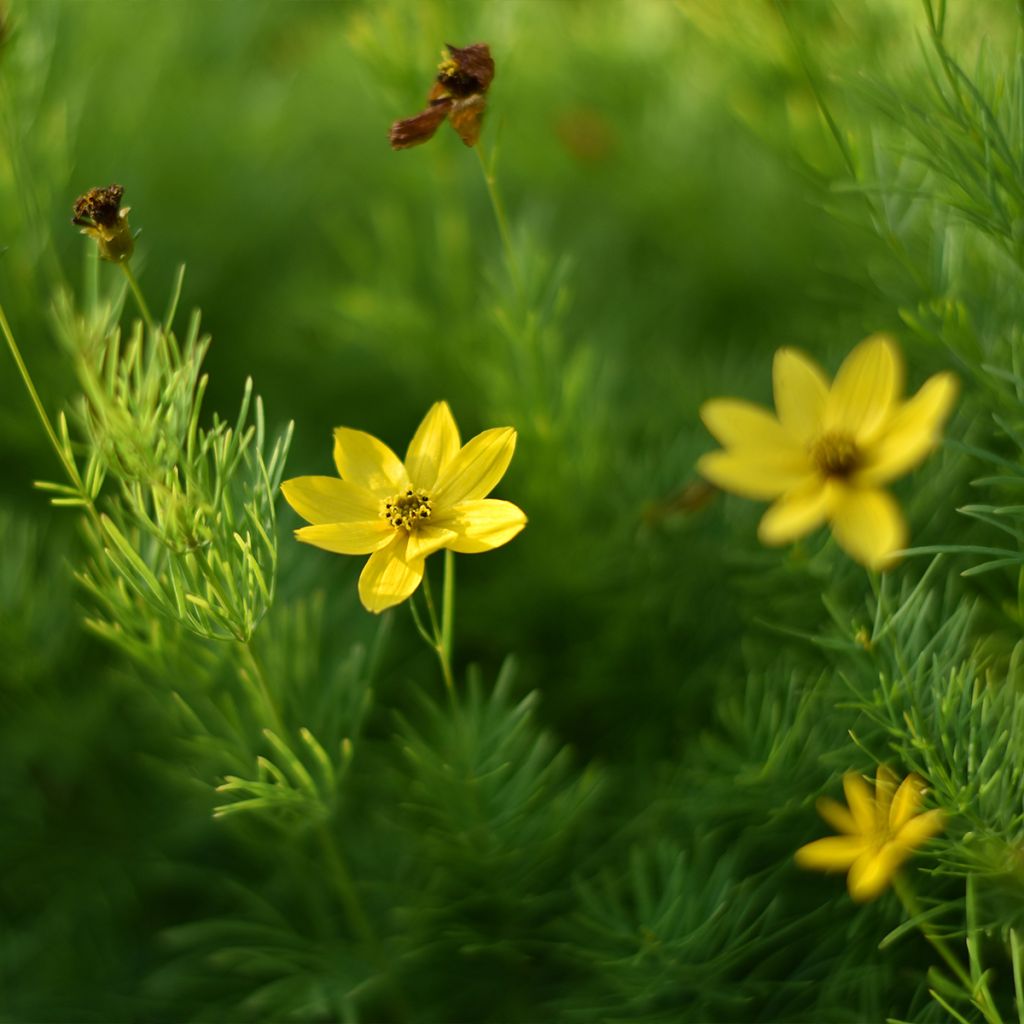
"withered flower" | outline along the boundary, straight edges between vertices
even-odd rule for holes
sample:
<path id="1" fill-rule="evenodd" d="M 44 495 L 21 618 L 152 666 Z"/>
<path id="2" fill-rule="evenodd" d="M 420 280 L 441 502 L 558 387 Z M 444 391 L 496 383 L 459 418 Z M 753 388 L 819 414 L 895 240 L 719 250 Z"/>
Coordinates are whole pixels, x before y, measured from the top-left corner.
<path id="1" fill-rule="evenodd" d="M 114 262 L 126 261 L 133 253 L 134 243 L 127 220 L 129 207 L 120 208 L 120 203 L 124 190 L 121 185 L 113 184 L 105 188 L 92 188 L 75 201 L 73 223 L 82 228 L 82 234 L 88 235 L 97 241 L 101 258 Z"/>
<path id="2" fill-rule="evenodd" d="M 428 96 L 428 108 L 413 117 L 395 122 L 390 129 L 390 143 L 393 149 L 404 149 L 424 143 L 432 137 L 446 117 L 466 145 L 471 147 L 478 141 L 486 102 L 486 93 L 494 77 L 495 69 L 488 44 L 476 43 L 462 49 L 447 43 L 448 56 L 439 66 L 436 80 Z"/>

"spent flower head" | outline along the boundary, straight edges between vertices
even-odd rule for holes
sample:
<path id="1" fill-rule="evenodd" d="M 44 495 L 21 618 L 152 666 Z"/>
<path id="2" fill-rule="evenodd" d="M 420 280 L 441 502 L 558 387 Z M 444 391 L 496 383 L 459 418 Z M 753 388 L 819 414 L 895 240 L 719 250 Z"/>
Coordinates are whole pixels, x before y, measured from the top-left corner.
<path id="1" fill-rule="evenodd" d="M 432 137 L 446 117 L 467 146 L 474 146 L 478 140 L 486 101 L 485 97 L 495 73 L 494 62 L 487 44 L 477 43 L 464 48 L 447 44 L 448 55 L 439 66 L 435 82 L 428 95 L 428 107 L 413 117 L 395 122 L 390 129 L 390 143 L 393 149 L 404 149 L 424 143 Z"/>
<path id="2" fill-rule="evenodd" d="M 113 184 L 104 188 L 100 187 L 92 188 L 75 201 L 73 223 L 82 228 L 82 233 L 91 237 L 97 241 L 101 258 L 113 262 L 120 262 L 128 259 L 133 252 L 134 243 L 127 219 L 130 208 L 119 206 L 124 190 L 121 185 Z"/>
<path id="3" fill-rule="evenodd" d="M 281 484 L 285 499 L 310 525 L 295 531 L 299 540 L 338 554 L 370 555 L 358 581 L 361 602 L 371 613 L 382 611 L 409 598 L 422 581 L 425 557 L 445 547 L 459 553 L 477 553 L 494 549 L 513 539 L 527 522 L 524 512 L 511 502 L 486 498 L 506 472 L 514 450 L 517 432 L 511 427 L 494 428 L 480 433 L 464 445 L 447 402 L 438 402 L 430 409 L 409 443 L 404 462 L 385 444 L 366 432 L 340 427 L 334 431 L 334 459 L 340 478 L 317 476 L 298 477 Z"/>
<path id="4" fill-rule="evenodd" d="M 776 499 L 760 521 L 758 536 L 765 545 L 789 543 L 827 522 L 838 544 L 854 559 L 870 568 L 885 569 L 895 562 L 894 553 L 905 546 L 908 533 L 899 505 L 882 486 L 916 466 L 938 443 L 941 428 L 956 398 L 957 382 L 950 372 L 931 377 L 910 400 L 902 401 L 903 365 L 900 351 L 889 335 L 877 334 L 865 339 L 847 356 L 831 385 L 822 370 L 804 354 L 788 348 L 777 350 L 772 367 L 776 415 L 759 406 L 737 399 L 715 399 L 704 403 L 700 414 L 707 428 L 725 448 L 702 456 L 697 467 L 703 476 L 721 488 L 753 499 Z"/>
<path id="5" fill-rule="evenodd" d="M 843 782 L 848 808 L 829 798 L 820 798 L 816 806 L 822 817 L 842 834 L 814 841 L 796 850 L 795 859 L 798 865 L 807 869 L 827 871 L 848 871 L 848 888 L 852 898 L 862 902 L 874 899 L 887 887 L 900 867 L 916 848 L 941 831 L 944 826 L 943 811 L 936 809 L 918 813 L 925 789 L 923 781 L 915 774 L 908 775 L 896 788 L 897 777 L 884 765 L 879 765 L 873 794 L 860 774 L 850 773 L 844 776 Z"/>

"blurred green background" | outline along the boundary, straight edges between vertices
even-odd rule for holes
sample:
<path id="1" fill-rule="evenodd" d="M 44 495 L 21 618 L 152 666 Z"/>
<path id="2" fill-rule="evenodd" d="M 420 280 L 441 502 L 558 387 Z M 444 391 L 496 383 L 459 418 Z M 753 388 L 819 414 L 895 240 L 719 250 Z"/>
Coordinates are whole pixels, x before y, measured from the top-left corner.
<path id="1" fill-rule="evenodd" d="M 852 83 L 865 74 L 906 76 L 922 16 L 913 2 L 816 3 L 523 0 L 480 2 L 28 2 L 10 4 L 0 51 L 0 295 L 49 410 L 69 399 L 75 384 L 48 323 L 53 292 L 64 283 L 79 291 L 95 254 L 70 222 L 73 199 L 91 186 L 121 182 L 138 237 L 136 265 L 151 306 L 164 307 L 178 263 L 187 263 L 183 308 L 199 307 L 212 338 L 208 408 L 231 418 L 250 375 L 275 427 L 296 421 L 287 476 L 331 472 L 330 430 L 338 424 L 368 430 L 401 450 L 430 403 L 447 398 L 466 437 L 490 425 L 515 425 L 520 447 L 497 495 L 520 503 L 531 522 L 515 543 L 487 557 L 458 559 L 457 661 L 494 673 L 508 652 L 518 659 L 517 691 L 541 690 L 540 720 L 579 757 L 614 769 L 613 790 L 642 805 L 644 786 L 685 757 L 724 700 L 745 689 L 744 649 L 776 644 L 764 620 L 808 630 L 824 616 L 816 589 L 835 566 L 808 569 L 808 552 L 763 552 L 755 541 L 756 506 L 695 488 L 694 459 L 712 445 L 696 414 L 705 397 L 727 394 L 768 401 L 771 353 L 782 344 L 804 347 L 831 369 L 861 336 L 883 328 L 902 333 L 914 387 L 947 357 L 912 346 L 897 313 L 931 294 L 866 224 L 860 198 L 831 188 L 847 171 L 808 86 L 807 65 L 849 132 L 871 118 Z M 0 805 L 5 808 L 0 840 L 0 1016 L 4 1019 L 182 1019 L 201 1005 L 151 983 L 167 959 L 160 931 L 217 907 L 220 890 L 205 876 L 237 854 L 209 817 L 210 791 L 162 768 L 180 753 L 162 689 L 142 689 L 120 658 L 81 629 L 83 596 L 75 585 L 75 515 L 50 509 L 31 483 L 59 472 L 9 358 L 0 357 L 0 639 Z M 497 65 L 482 142 L 505 202 L 526 298 L 512 285 L 478 159 L 446 125 L 426 147 L 391 153 L 388 125 L 421 109 L 444 43 L 489 42 Z M 376 624 L 358 608 L 354 586 L 361 563 L 292 543 L 297 517 L 282 505 L 281 600 L 323 590 L 328 654 L 372 637 Z M 400 608 L 384 655 L 377 704 L 400 707 L 434 670 Z M 1015 18 L 1012 3 L 951 4 L 963 48 L 1003 45 Z M 917 541 L 935 542 L 928 491 L 903 489 Z M 124 287 L 115 267 L 99 266 L 101 286 L 113 295 Z M 802 62 L 785 22 L 808 47 Z"/>

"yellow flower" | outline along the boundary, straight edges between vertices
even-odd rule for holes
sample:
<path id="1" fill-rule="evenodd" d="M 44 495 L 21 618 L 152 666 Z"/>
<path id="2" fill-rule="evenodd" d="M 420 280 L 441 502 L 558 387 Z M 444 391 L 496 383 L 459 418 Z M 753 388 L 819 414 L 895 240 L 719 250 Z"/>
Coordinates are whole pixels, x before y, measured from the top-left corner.
<path id="1" fill-rule="evenodd" d="M 896 776 L 884 765 L 878 767 L 874 795 L 859 774 L 851 773 L 844 776 L 843 783 L 849 809 L 825 797 L 818 801 L 818 811 L 825 820 L 843 834 L 814 841 L 798 849 L 794 858 L 799 866 L 810 869 L 828 871 L 848 871 L 848 886 L 851 897 L 858 901 L 871 901 L 882 892 L 914 849 L 939 832 L 945 824 L 941 809 L 918 813 L 925 784 L 912 773 L 896 788 Z"/>
<path id="2" fill-rule="evenodd" d="M 429 410 L 410 443 L 403 463 L 387 445 L 365 432 L 339 427 L 334 432 L 334 460 L 340 477 L 304 476 L 282 483 L 282 491 L 289 504 L 312 525 L 296 530 L 297 539 L 331 552 L 354 555 L 370 554 L 359 580 L 359 593 L 364 607 L 378 613 L 411 597 L 423 577 L 425 557 L 445 547 L 459 553 L 478 553 L 501 546 L 517 536 L 527 521 L 523 511 L 510 502 L 486 498 L 507 470 L 514 450 L 517 432 L 511 427 L 488 429 L 463 445 L 447 402 L 438 402 Z"/>
<path id="3" fill-rule="evenodd" d="M 937 445 L 942 425 L 954 402 L 958 384 L 951 373 L 932 376 L 910 400 L 902 401 L 903 369 L 901 354 L 891 337 L 878 333 L 861 342 L 844 361 L 831 387 L 822 370 L 802 353 L 786 347 L 777 351 L 772 368 L 776 414 L 742 400 L 717 399 L 706 402 L 700 412 L 706 427 L 725 448 L 702 456 L 697 465 L 702 475 L 721 488 L 753 499 L 777 499 L 761 519 L 758 534 L 763 544 L 786 544 L 828 522 L 839 545 L 854 559 L 871 568 L 888 568 L 908 538 L 900 507 L 882 486 L 917 465 Z"/>

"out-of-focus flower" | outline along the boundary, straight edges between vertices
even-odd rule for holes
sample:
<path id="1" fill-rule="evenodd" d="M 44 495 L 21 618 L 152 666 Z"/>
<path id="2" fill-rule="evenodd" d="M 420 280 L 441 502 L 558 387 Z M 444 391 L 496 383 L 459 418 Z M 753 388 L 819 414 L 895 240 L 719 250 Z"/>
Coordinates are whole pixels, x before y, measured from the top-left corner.
<path id="1" fill-rule="evenodd" d="M 464 48 L 447 45 L 448 55 L 439 66 L 436 80 L 428 96 L 428 108 L 413 117 L 395 122 L 390 128 L 390 143 L 393 149 L 404 149 L 424 143 L 432 137 L 446 117 L 467 146 L 474 146 L 478 140 L 486 101 L 485 97 L 495 73 L 495 66 L 487 44 L 477 43 Z"/>
<path id="2" fill-rule="evenodd" d="M 91 237 L 97 241 L 101 258 L 113 262 L 122 262 L 130 257 L 135 246 L 127 220 L 130 207 L 121 208 L 120 203 L 124 190 L 121 185 L 113 184 L 105 188 L 93 188 L 75 200 L 73 223 L 82 228 L 82 233 Z"/>
<path id="3" fill-rule="evenodd" d="M 827 871 L 848 871 L 848 886 L 851 897 L 862 902 L 874 899 L 887 887 L 902 864 L 918 846 L 939 833 L 945 825 L 943 811 L 936 809 L 918 813 L 925 785 L 918 776 L 910 774 L 896 787 L 896 777 L 885 765 L 878 767 L 873 795 L 861 775 L 854 773 L 845 774 L 843 782 L 848 808 L 829 798 L 820 798 L 817 807 L 822 817 L 842 834 L 814 841 L 796 850 L 795 859 L 798 865 L 807 869 Z"/>
<path id="4" fill-rule="evenodd" d="M 894 553 L 906 545 L 907 529 L 898 504 L 881 486 L 912 469 L 934 448 L 957 394 L 957 381 L 950 372 L 932 376 L 910 400 L 902 401 L 903 367 L 900 351 L 889 336 L 877 333 L 860 343 L 844 361 L 831 386 L 822 370 L 802 353 L 785 347 L 774 355 L 773 378 L 776 414 L 740 399 L 714 399 L 704 404 L 700 414 L 707 428 L 725 448 L 702 456 L 697 468 L 712 484 L 753 499 L 777 499 L 761 519 L 758 534 L 764 544 L 786 544 L 828 522 L 839 545 L 854 559 L 870 568 L 885 569 L 895 563 Z"/>
<path id="5" fill-rule="evenodd" d="M 411 597 L 423 578 L 425 557 L 445 547 L 459 553 L 476 553 L 494 549 L 513 539 L 527 522 L 524 512 L 511 502 L 486 498 L 504 475 L 515 449 L 516 431 L 508 426 L 484 431 L 463 445 L 447 402 L 438 402 L 429 410 L 410 443 L 403 463 L 387 445 L 367 433 L 342 427 L 335 430 L 334 459 L 340 477 L 304 476 L 282 483 L 282 491 L 289 504 L 312 525 L 296 530 L 297 539 L 331 552 L 354 555 L 370 555 L 358 582 L 361 602 L 370 612 L 380 612 Z"/>

